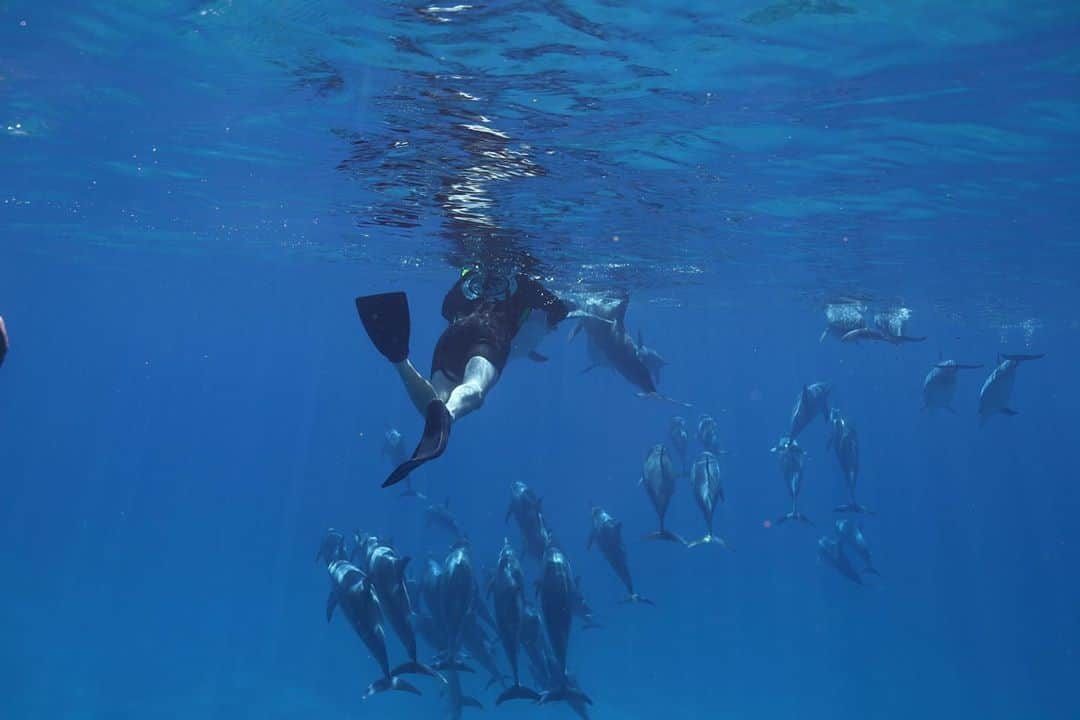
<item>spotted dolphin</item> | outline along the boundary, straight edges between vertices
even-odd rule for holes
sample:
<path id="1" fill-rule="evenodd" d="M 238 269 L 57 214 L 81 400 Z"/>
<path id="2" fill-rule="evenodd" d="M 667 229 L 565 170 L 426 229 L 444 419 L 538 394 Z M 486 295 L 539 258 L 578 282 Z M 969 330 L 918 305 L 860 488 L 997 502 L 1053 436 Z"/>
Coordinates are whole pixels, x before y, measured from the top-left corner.
<path id="1" fill-rule="evenodd" d="M 584 330 L 587 341 L 587 350 L 591 362 L 583 372 L 602 366 L 610 367 L 639 390 L 640 396 L 665 400 L 688 407 L 689 405 L 660 394 L 657 389 L 659 370 L 666 362 L 656 351 L 644 346 L 640 335 L 637 343 L 626 328 L 625 317 L 629 299 L 624 297 L 610 304 L 598 303 L 590 308 L 590 316 L 582 318 L 569 334 L 571 340 Z"/>
<path id="2" fill-rule="evenodd" d="M 956 393 L 959 371 L 963 369 L 975 369 L 982 368 L 982 364 L 961 364 L 954 360 L 939 361 L 926 375 L 923 385 L 923 409 L 944 409 L 955 414 L 955 409 L 951 406 Z"/>
<path id="3" fill-rule="evenodd" d="M 625 587 L 628 594 L 623 602 L 653 604 L 652 601 L 636 593 L 630 571 L 626 547 L 622 537 L 622 523 L 600 507 L 594 507 L 591 512 L 591 530 L 587 544 L 589 550 L 596 543 L 601 553 Z"/>
<path id="4" fill-rule="evenodd" d="M 675 489 L 676 474 L 669 455 L 661 443 L 652 447 L 644 463 L 639 485 L 643 487 L 659 519 L 659 529 L 646 535 L 644 539 L 661 539 L 679 543 L 685 545 L 685 541 L 677 535 L 665 529 L 665 516 Z"/>
<path id="5" fill-rule="evenodd" d="M 777 526 L 789 520 L 796 520 L 813 526 L 814 524 L 808 517 L 799 511 L 797 505 L 803 479 L 803 471 L 806 454 L 797 441 L 785 436 L 769 451 L 779 456 L 781 469 L 785 484 L 792 501 L 791 511 L 776 520 Z"/>
<path id="6" fill-rule="evenodd" d="M 1007 354 L 998 354 L 998 364 L 984 383 L 980 391 L 978 411 L 980 423 L 984 424 L 989 417 L 995 414 L 1002 414 L 1013 417 L 1019 413 L 1010 407 L 1012 392 L 1015 382 L 1016 372 L 1021 363 L 1044 358 L 1045 354 L 1029 355 Z"/>
<path id="7" fill-rule="evenodd" d="M 691 489 L 694 501 L 702 513 L 706 526 L 706 533 L 701 539 L 690 542 L 688 547 L 710 544 L 715 544 L 725 549 L 730 549 L 724 539 L 713 534 L 714 515 L 717 506 L 724 502 L 724 494 L 721 482 L 721 468 L 716 455 L 706 450 L 694 464 L 691 471 Z"/>

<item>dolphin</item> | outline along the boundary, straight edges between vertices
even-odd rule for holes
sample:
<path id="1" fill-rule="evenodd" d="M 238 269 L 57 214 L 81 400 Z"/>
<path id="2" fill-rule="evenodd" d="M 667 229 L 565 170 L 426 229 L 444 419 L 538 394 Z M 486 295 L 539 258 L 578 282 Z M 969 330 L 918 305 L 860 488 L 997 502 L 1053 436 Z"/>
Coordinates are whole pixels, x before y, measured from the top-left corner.
<path id="1" fill-rule="evenodd" d="M 504 545 L 499 555 L 496 574 L 489 588 L 494 601 L 497 631 L 511 668 L 514 685 L 500 693 L 495 705 L 499 705 L 509 700 L 520 699 L 537 701 L 541 698 L 537 692 L 521 685 L 519 670 L 519 653 L 525 609 L 525 582 L 523 572 L 508 539 L 504 539 Z"/>
<path id="2" fill-rule="evenodd" d="M 425 526 L 428 527 L 434 526 L 446 531 L 454 538 L 458 540 L 465 539 L 467 535 L 457 518 L 452 514 L 449 508 L 449 498 L 442 504 L 431 504 L 426 507 L 424 512 Z"/>
<path id="3" fill-rule="evenodd" d="M 458 652 L 463 644 L 466 624 L 472 615 L 476 596 L 476 581 L 467 545 L 458 544 L 446 558 L 440 580 L 440 597 L 442 604 L 442 618 L 445 624 L 448 641 L 447 662 L 456 663 Z"/>
<path id="4" fill-rule="evenodd" d="M 567 700 L 572 697 L 580 697 L 588 701 L 588 697 L 573 689 L 567 674 L 567 657 L 572 619 L 572 607 L 575 584 L 573 573 L 568 559 L 556 545 L 552 544 L 546 550 L 538 592 L 540 600 L 541 612 L 555 660 L 556 688 L 542 693 L 541 703 Z"/>
<path id="5" fill-rule="evenodd" d="M 776 520 L 777 526 L 788 520 L 797 520 L 813 526 L 815 524 L 797 509 L 797 502 L 801 489 L 806 453 L 797 442 L 786 436 L 780 439 L 777 445 L 769 451 L 779 455 L 781 469 L 785 483 L 792 500 L 792 510 Z"/>
<path id="6" fill-rule="evenodd" d="M 382 627 L 379 603 L 369 580 L 359 568 L 345 560 L 335 560 L 327 567 L 338 603 L 346 618 L 375 659 L 384 676 L 370 685 L 364 695 L 365 699 L 377 693 L 389 690 L 400 691 L 420 695 L 420 691 L 401 678 L 391 673 L 384 631 Z"/>
<path id="7" fill-rule="evenodd" d="M 328 565 L 334 561 L 346 559 L 347 555 L 345 548 L 345 542 L 343 534 L 339 531 L 331 528 L 326 531 L 315 556 L 315 561 Z"/>
<path id="8" fill-rule="evenodd" d="M 652 601 L 639 595 L 634 591 L 633 582 L 629 568 L 626 548 L 621 535 L 622 523 L 601 508 L 593 507 L 591 514 L 591 531 L 586 545 L 589 550 L 595 543 L 619 579 L 625 585 L 628 595 L 623 602 L 642 603 L 653 605 Z"/>
<path id="9" fill-rule="evenodd" d="M 444 678 L 430 668 L 418 662 L 416 638 L 410 619 L 413 613 L 413 609 L 405 578 L 405 571 L 411 559 L 407 557 L 399 557 L 393 548 L 384 545 L 375 549 L 371 558 L 368 578 L 375 593 L 382 615 L 386 619 L 406 650 L 410 660 L 395 669 L 393 675 L 410 674 L 419 674 L 435 677 L 445 682 Z"/>
<path id="10" fill-rule="evenodd" d="M 699 419 L 697 429 L 697 436 L 700 443 L 705 450 L 715 455 L 727 454 L 720 448 L 719 437 L 719 432 L 716 421 L 711 415 L 702 414 Z"/>
<path id="11" fill-rule="evenodd" d="M 700 539 L 689 543 L 689 547 L 694 547 L 705 544 L 716 544 L 725 549 L 730 549 L 723 538 L 713 535 L 712 529 L 714 515 L 717 505 L 724 503 L 724 495 L 721 483 L 721 469 L 716 456 L 708 451 L 704 451 L 694 465 L 691 472 L 691 490 L 695 501 L 702 513 L 706 524 L 707 533 Z"/>
<path id="12" fill-rule="evenodd" d="M 847 579 L 859 585 L 864 585 L 861 575 L 844 552 L 841 543 L 830 537 L 821 537 L 818 541 L 818 554 L 820 558 Z"/>
<path id="13" fill-rule="evenodd" d="M 690 406 L 660 394 L 657 389 L 659 370 L 666 362 L 653 350 L 644 346 L 640 335 L 637 343 L 626 329 L 625 316 L 629 298 L 622 298 L 610 306 L 597 308 L 590 317 L 582 318 L 569 334 L 571 340 L 584 330 L 587 341 L 587 349 L 591 364 L 582 372 L 587 372 L 597 367 L 606 366 L 613 369 L 639 390 L 639 396 L 661 399 L 688 407 Z"/>
<path id="14" fill-rule="evenodd" d="M 571 609 L 573 616 L 581 620 L 583 630 L 598 629 L 602 627 L 596 620 L 594 612 L 585 597 L 582 585 L 581 577 L 577 576 L 574 580 Z"/>
<path id="15" fill-rule="evenodd" d="M 1017 369 L 1021 363 L 1044 358 L 1044 354 L 1033 355 L 999 354 L 998 359 L 998 364 L 984 383 L 980 391 L 978 412 L 981 425 L 992 415 L 998 413 L 1013 417 L 1019 413 L 1009 407 Z"/>
<path id="16" fill-rule="evenodd" d="M 828 304 L 825 309 L 825 313 L 827 325 L 825 330 L 821 334 L 819 342 L 823 342 L 827 336 L 831 335 L 839 339 L 849 332 L 866 327 L 866 322 L 863 314 L 867 309 L 864 304 L 857 302 L 844 302 L 842 303 Z"/>
<path id="17" fill-rule="evenodd" d="M 864 568 L 862 572 L 877 575 L 881 575 L 873 566 L 872 555 L 860 525 L 849 519 L 835 520 L 835 532 L 840 541 L 841 545 L 849 547 L 857 554 L 864 564 Z"/>
<path id="18" fill-rule="evenodd" d="M 505 687 L 505 676 L 499 668 L 492 651 L 493 644 L 490 638 L 478 621 L 477 616 L 473 614 L 467 618 L 463 638 L 463 647 L 469 657 L 473 659 L 488 672 L 489 676 L 487 687 L 497 684 Z"/>
<path id="19" fill-rule="evenodd" d="M 390 428 L 385 433 L 381 453 L 395 469 L 408 460 L 409 454 L 402 435 L 396 428 Z M 411 478 L 407 476 L 405 490 L 401 493 L 401 497 L 416 497 L 422 500 L 427 499 L 424 495 L 413 488 Z"/>
<path id="20" fill-rule="evenodd" d="M 897 344 L 926 341 L 926 336 L 911 336 L 906 334 L 906 325 L 911 316 L 911 311 L 907 308 L 898 308 L 878 313 L 874 319 L 876 328 L 858 327 L 843 334 L 840 338 L 842 342 L 854 342 L 866 340 Z"/>
<path id="21" fill-rule="evenodd" d="M 829 442 L 835 450 L 849 495 L 849 503 L 836 507 L 833 512 L 849 512 L 875 514 L 863 506 L 859 505 L 855 499 L 855 492 L 859 471 L 859 444 L 856 430 L 854 424 L 843 416 L 838 409 L 833 408 L 830 414 L 830 420 L 832 424 L 832 431 Z"/>
<path id="22" fill-rule="evenodd" d="M 677 535 L 666 530 L 664 526 L 665 515 L 675 489 L 675 473 L 670 457 L 662 443 L 652 447 L 644 463 L 642 475 L 639 484 L 643 487 L 659 518 L 659 530 L 646 535 L 644 539 L 660 539 L 672 541 L 685 545 L 685 541 Z"/>
<path id="23" fill-rule="evenodd" d="M 689 471 L 688 454 L 689 438 L 685 419 L 679 416 L 671 417 L 669 425 L 668 436 L 668 440 L 680 461 L 680 469 L 684 474 Z"/>
<path id="24" fill-rule="evenodd" d="M 982 368 L 982 364 L 961 364 L 954 360 L 940 361 L 929 371 L 924 380 L 923 387 L 923 409 L 930 409 L 943 408 L 955 414 L 952 402 L 956 392 L 958 371 L 964 369 L 975 369 Z"/>
<path id="25" fill-rule="evenodd" d="M 537 560 L 541 560 L 545 549 L 549 542 L 550 536 L 542 514 L 542 501 L 524 482 L 516 481 L 511 486 L 511 501 L 506 513 L 505 520 L 509 520 L 511 516 L 515 518 L 521 532 L 524 554 Z"/>
<path id="26" fill-rule="evenodd" d="M 829 412 L 829 397 L 831 390 L 831 384 L 823 382 L 818 382 L 808 385 L 804 385 L 796 400 L 792 411 L 788 435 L 793 441 L 801 431 L 805 429 L 818 414 L 827 419 Z"/>

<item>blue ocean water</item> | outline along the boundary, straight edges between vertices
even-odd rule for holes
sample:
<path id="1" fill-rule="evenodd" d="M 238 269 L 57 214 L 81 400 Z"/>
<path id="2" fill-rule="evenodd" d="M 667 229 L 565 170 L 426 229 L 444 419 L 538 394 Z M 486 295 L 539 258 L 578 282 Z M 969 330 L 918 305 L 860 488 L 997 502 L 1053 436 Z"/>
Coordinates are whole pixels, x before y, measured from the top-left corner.
<path id="1" fill-rule="evenodd" d="M 0 305 L 12 341 L 0 382 L 0 718 L 445 718 L 437 683 L 420 678 L 422 698 L 393 693 L 360 700 L 378 667 L 342 618 L 325 623 L 326 572 L 311 559 L 327 527 L 374 531 L 420 562 L 447 553 L 451 538 L 424 523 L 423 503 L 378 486 L 390 468 L 379 449 L 390 426 L 415 443 L 422 422 L 356 319 L 354 296 L 399 289 L 409 292 L 416 363 L 426 372 L 444 294 L 466 262 L 516 263 L 561 293 L 630 293 L 628 325 L 667 358 L 660 390 L 693 408 L 640 398 L 621 376 L 588 366 L 583 339 L 567 342 L 568 323 L 542 345 L 549 363 L 512 362 L 482 410 L 455 426 L 447 455 L 416 472 L 415 487 L 449 505 L 468 531 L 476 564 L 491 569 L 504 539 L 521 540 L 505 516 L 512 481 L 531 485 L 603 628 L 572 631 L 569 663 L 598 719 L 860 717 L 1075 718 L 1080 633 L 1076 461 L 1080 186 L 1080 8 L 1074 3 L 815 0 L 705 2 L 501 1 L 442 6 L 374 0 L 15 2 L 0 4 Z M 878 513 L 862 519 L 881 576 L 857 587 L 816 557 L 846 491 L 820 419 L 798 438 L 808 453 L 801 507 L 818 525 L 768 525 L 791 506 L 772 448 L 804 383 L 831 381 L 834 404 L 857 422 L 862 448 L 859 499 Z M 657 522 L 638 481 L 645 455 L 676 415 L 712 414 L 721 430 L 725 499 L 715 523 L 734 551 L 639 541 Z M 929 340 L 903 345 L 820 342 L 826 303 L 845 298 L 913 309 L 910 331 Z M 622 519 L 636 585 L 657 607 L 619 605 L 623 588 L 587 538 L 594 503 Z M 978 387 L 1001 353 L 1046 353 L 1019 370 L 1011 417 L 976 418 Z M 961 378 L 954 413 L 922 410 L 921 380 L 941 356 L 987 366 Z M 462 681 L 494 717 L 575 717 L 566 705 L 495 704 L 483 672 Z M 705 528 L 680 477 L 667 524 L 689 538 Z"/>

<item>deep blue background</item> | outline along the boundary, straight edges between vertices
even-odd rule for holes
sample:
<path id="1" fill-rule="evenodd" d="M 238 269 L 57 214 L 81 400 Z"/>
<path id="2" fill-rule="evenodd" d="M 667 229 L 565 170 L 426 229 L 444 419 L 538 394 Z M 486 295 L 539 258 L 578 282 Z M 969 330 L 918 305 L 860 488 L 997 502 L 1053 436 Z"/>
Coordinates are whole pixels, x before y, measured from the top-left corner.
<path id="1" fill-rule="evenodd" d="M 411 295 L 416 363 L 426 370 L 441 323 L 437 308 L 462 255 L 508 245 L 531 251 L 557 289 L 632 289 L 629 324 L 670 360 L 661 389 L 719 420 L 727 499 L 716 524 L 736 552 L 637 542 L 657 522 L 637 481 L 647 448 L 664 438 L 674 406 L 635 397 L 627 383 L 603 370 L 586 374 L 583 342 L 566 343 L 567 326 L 545 342 L 550 364 L 512 364 L 483 410 L 456 427 L 447 456 L 417 474 L 417 487 L 451 505 L 469 531 L 478 561 L 493 566 L 503 537 L 518 535 L 503 519 L 514 479 L 533 486 L 606 628 L 572 635 L 570 661 L 601 719 L 673 717 L 1075 717 L 1079 594 L 1075 435 L 1078 271 L 1076 8 L 1036 2 L 1029 11 L 929 1 L 902 11 L 858 4 L 857 13 L 790 12 L 796 5 L 681 8 L 646 2 L 634 13 L 602 3 L 491 4 L 441 25 L 408 6 L 114 3 L 94 8 L 8 4 L 0 16 L 0 308 L 14 343 L 0 374 L 0 716 L 16 718 L 423 718 L 440 716 L 436 687 L 424 684 L 425 696 L 358 699 L 376 667 L 344 622 L 324 623 L 325 576 L 311 558 L 327 526 L 384 533 L 415 559 L 446 552 L 448 537 L 423 526 L 420 505 L 377 487 L 388 469 L 378 449 L 391 424 L 414 442 L 420 423 L 392 371 L 369 345 L 352 306 L 354 295 L 401 288 Z M 863 455 L 859 499 L 879 513 L 864 522 L 882 578 L 860 589 L 816 561 L 815 542 L 846 495 L 820 420 L 799 438 L 809 453 L 802 508 L 819 526 L 763 527 L 790 506 L 772 448 L 804 382 L 833 381 L 835 402 L 858 423 Z M 931 340 L 901 347 L 820 343 L 823 300 L 849 292 L 914 308 L 913 332 Z M 456 225 L 447 189 L 506 148 L 527 154 L 546 174 L 520 176 L 521 163 L 494 164 L 510 176 L 479 185 L 498 233 Z M 624 520 L 636 586 L 657 608 L 618 606 L 623 590 L 597 552 L 585 551 L 592 502 Z M 1020 368 L 1012 418 L 996 417 L 979 429 L 975 396 L 998 352 L 1047 352 L 1047 358 Z M 989 366 L 961 377 L 955 415 L 921 412 L 920 383 L 939 355 Z M 515 141 L 503 148 L 462 139 L 461 88 Z M 680 480 L 668 524 L 686 537 L 702 534 L 701 520 Z M 571 717 L 565 707 L 499 707 L 509 718 Z M 325 68 L 337 68 L 344 87 L 320 90 Z"/>

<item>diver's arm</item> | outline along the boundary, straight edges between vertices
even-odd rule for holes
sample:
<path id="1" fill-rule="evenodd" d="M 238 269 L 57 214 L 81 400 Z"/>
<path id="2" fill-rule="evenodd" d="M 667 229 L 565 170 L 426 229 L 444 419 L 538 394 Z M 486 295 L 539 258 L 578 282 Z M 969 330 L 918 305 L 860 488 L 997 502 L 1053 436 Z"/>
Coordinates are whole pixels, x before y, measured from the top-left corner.
<path id="1" fill-rule="evenodd" d="M 570 310 L 570 306 L 537 281 L 523 276 L 518 277 L 518 291 L 521 295 L 525 305 L 531 309 L 542 310 L 546 311 L 548 324 L 553 327 L 566 318 Z"/>
<path id="2" fill-rule="evenodd" d="M 466 313 L 469 302 L 462 291 L 462 287 L 465 277 L 461 277 L 445 296 L 442 306 L 442 315 L 447 322 L 452 322 L 461 315 Z"/>

